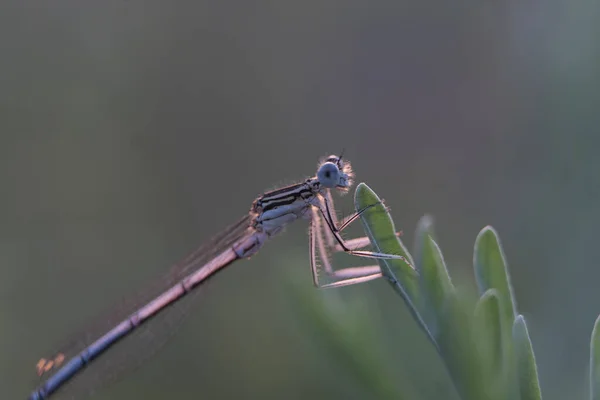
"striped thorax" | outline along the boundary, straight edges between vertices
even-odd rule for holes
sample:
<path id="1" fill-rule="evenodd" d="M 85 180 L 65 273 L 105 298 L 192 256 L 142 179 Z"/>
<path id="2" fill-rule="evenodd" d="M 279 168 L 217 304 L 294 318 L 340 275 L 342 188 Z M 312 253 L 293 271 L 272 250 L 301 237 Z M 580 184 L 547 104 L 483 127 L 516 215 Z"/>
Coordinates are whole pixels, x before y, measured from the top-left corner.
<path id="1" fill-rule="evenodd" d="M 321 162 L 315 176 L 303 182 L 266 193 L 254 201 L 251 212 L 257 214 L 253 225 L 258 232 L 263 232 L 269 237 L 278 233 L 289 223 L 301 218 L 310 218 L 310 207 L 320 205 L 325 190 L 335 188 L 343 192 L 347 192 L 352 183 L 352 172 L 350 164 L 339 157 L 332 155 Z"/>

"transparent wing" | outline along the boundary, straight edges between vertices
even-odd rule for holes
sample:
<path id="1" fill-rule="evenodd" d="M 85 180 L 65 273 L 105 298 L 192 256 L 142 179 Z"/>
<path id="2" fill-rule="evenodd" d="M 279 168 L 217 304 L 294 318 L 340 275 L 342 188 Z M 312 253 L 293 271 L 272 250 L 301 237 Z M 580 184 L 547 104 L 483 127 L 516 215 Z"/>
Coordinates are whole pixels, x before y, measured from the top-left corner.
<path id="1" fill-rule="evenodd" d="M 86 366 L 84 371 L 79 373 L 54 394 L 52 398 L 78 399 L 104 386 L 117 380 L 141 365 L 163 347 L 176 332 L 187 315 L 191 305 L 195 303 L 202 288 L 195 288 L 193 291 L 146 322 Z M 229 227 L 193 252 L 183 260 L 170 268 L 169 272 L 95 320 L 56 351 L 51 357 L 42 359 L 37 363 L 38 375 L 44 380 L 54 374 L 66 362 L 86 348 L 93 342 L 144 305 L 231 246 L 249 232 L 251 220 L 250 214 Z"/>

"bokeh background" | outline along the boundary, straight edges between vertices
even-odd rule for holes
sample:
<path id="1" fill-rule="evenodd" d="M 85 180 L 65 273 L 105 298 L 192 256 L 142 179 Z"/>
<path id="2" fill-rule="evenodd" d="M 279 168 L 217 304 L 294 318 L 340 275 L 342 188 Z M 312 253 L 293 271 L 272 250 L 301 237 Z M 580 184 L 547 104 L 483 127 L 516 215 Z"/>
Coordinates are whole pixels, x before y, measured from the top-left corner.
<path id="1" fill-rule="evenodd" d="M 358 176 L 384 198 L 409 247 L 417 220 L 426 212 L 435 216 L 437 237 L 455 281 L 472 286 L 472 247 L 479 229 L 490 223 L 501 234 L 520 311 L 527 317 L 545 399 L 583 398 L 587 392 L 588 343 L 594 321 L 600 310 L 597 228 L 600 223 L 599 149 L 600 59 L 600 4 L 593 1 L 309 1 L 295 2 L 195 1 L 56 1 L 7 1 L 0 5 L 0 386 L 2 399 L 22 399 L 36 386 L 35 362 L 89 321 L 246 212 L 254 198 L 266 190 L 313 175 L 319 157 L 344 150 Z M 370 399 L 379 396 L 348 371 L 347 364 L 305 311 L 307 302 L 329 308 L 343 326 L 345 318 L 373 328 L 373 339 L 364 343 L 382 354 L 378 368 L 413 399 L 457 398 L 442 365 L 396 295 L 383 280 L 333 291 L 313 290 L 308 264 L 306 225 L 298 224 L 266 246 L 258 255 L 223 272 L 209 286 L 176 337 L 146 365 L 94 395 L 95 399 L 290 398 Z M 337 203 L 345 214 L 352 212 L 351 194 Z"/>

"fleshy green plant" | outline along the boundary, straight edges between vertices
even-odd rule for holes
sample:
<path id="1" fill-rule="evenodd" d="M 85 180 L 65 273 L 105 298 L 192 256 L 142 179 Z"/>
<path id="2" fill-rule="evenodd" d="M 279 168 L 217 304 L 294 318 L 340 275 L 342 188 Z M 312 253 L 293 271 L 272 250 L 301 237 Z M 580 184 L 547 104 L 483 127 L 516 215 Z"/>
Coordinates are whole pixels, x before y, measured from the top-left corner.
<path id="1" fill-rule="evenodd" d="M 360 216 L 374 251 L 403 256 L 405 260 L 395 259 L 378 259 L 384 277 L 406 305 L 411 314 L 441 359 L 456 390 L 457 397 L 464 400 L 499 399 L 542 400 L 535 358 L 525 319 L 518 313 L 505 258 L 497 232 L 489 226 L 482 229 L 475 240 L 473 265 L 478 294 L 470 297 L 467 290 L 455 287 L 447 270 L 442 253 L 434 238 L 431 218 L 426 216 L 419 221 L 416 231 L 414 251 L 410 254 L 396 233 L 391 216 L 377 195 L 365 183 L 357 185 L 355 196 L 355 208 L 363 211 Z M 420 399 L 419 392 L 409 385 L 397 386 L 398 378 L 390 375 L 385 368 L 377 368 L 377 364 L 385 365 L 385 355 L 372 343 L 377 343 L 377 334 L 373 318 L 365 308 L 365 302 L 353 301 L 346 308 L 335 302 L 335 310 L 330 310 L 313 299 L 303 302 L 313 324 L 319 328 L 328 347 L 349 371 L 355 379 L 379 398 Z M 600 400 L 600 316 L 594 325 L 590 344 L 590 400 Z"/>
<path id="2" fill-rule="evenodd" d="M 477 237 L 474 250 L 474 269 L 478 290 L 477 296 L 472 296 L 454 285 L 447 270 L 442 253 L 433 236 L 431 217 L 425 216 L 420 220 L 416 232 L 414 251 L 411 255 L 395 232 L 394 224 L 389 213 L 377 195 L 365 183 L 357 185 L 355 196 L 355 208 L 363 211 L 360 216 L 374 251 L 403 256 L 405 260 L 395 259 L 378 259 L 384 277 L 406 305 L 411 314 L 443 362 L 461 400 L 505 399 L 538 400 L 541 396 L 534 353 L 524 317 L 518 314 L 504 255 L 497 233 L 490 227 L 485 227 Z M 346 365 L 356 379 L 360 380 L 381 398 L 419 398 L 418 393 L 407 393 L 405 385 L 402 391 L 389 383 L 395 380 L 387 374 L 377 373 L 376 364 L 383 359 L 373 352 L 373 346 L 362 346 L 364 341 L 373 343 L 375 334 L 371 325 L 359 322 L 361 310 L 353 305 L 344 314 L 355 312 L 357 317 L 331 318 L 326 309 L 310 306 L 312 319 L 324 333 L 330 331 L 328 346 L 334 350 L 337 358 L 347 359 Z M 592 392 L 600 399 L 600 389 L 596 389 L 593 382 L 600 388 L 600 365 L 596 368 L 592 367 Z M 352 352 L 352 357 L 344 356 L 344 351 Z M 600 332 L 593 337 L 600 343 Z M 600 349 L 598 358 L 592 354 L 592 360 L 600 360 Z M 341 310 L 337 309 L 335 315 L 339 316 Z"/>
<path id="3" fill-rule="evenodd" d="M 416 233 L 414 256 L 409 254 L 402 242 L 396 235 L 392 219 L 376 194 L 366 184 L 359 184 L 355 194 L 355 203 L 357 210 L 376 204 L 361 214 L 362 222 L 374 248 L 378 252 L 403 255 L 408 262 L 395 259 L 379 260 L 383 275 L 402 298 L 440 356 L 461 398 L 466 400 L 487 399 L 507 399 L 536 400 L 541 399 L 541 394 L 534 355 L 524 316 L 518 314 L 505 259 L 497 233 L 490 227 L 484 228 L 477 237 L 474 250 L 474 271 L 480 296 L 472 306 L 463 298 L 451 280 L 440 249 L 433 238 L 431 218 L 423 217 L 420 221 Z"/>

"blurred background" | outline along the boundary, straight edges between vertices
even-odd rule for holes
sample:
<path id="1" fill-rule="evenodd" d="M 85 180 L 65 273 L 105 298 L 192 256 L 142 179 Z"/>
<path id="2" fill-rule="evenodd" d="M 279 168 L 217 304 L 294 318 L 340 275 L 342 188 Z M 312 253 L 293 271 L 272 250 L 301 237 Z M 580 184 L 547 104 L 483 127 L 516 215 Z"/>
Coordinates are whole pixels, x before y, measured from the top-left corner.
<path id="1" fill-rule="evenodd" d="M 0 7 L 0 287 L 0 386 L 3 399 L 23 399 L 37 384 L 35 362 L 124 296 L 163 272 L 202 242 L 246 213 L 256 195 L 314 174 L 319 157 L 342 151 L 352 162 L 358 177 L 384 198 L 409 248 L 418 218 L 427 213 L 435 217 L 437 237 L 454 280 L 472 286 L 472 249 L 478 231 L 489 223 L 497 229 L 503 242 L 520 311 L 527 317 L 545 399 L 582 398 L 587 392 L 588 339 L 600 305 L 596 234 L 600 218 L 598 109 L 600 98 L 600 5 L 593 1 L 464 1 L 460 2 L 386 1 L 219 2 L 113 1 L 6 1 Z M 372 326 L 372 336 L 365 343 L 377 355 L 372 367 L 397 385 L 411 399 L 458 398 L 439 359 L 397 297 L 383 280 L 327 292 L 313 289 L 308 262 L 306 224 L 298 223 L 248 261 L 240 262 L 215 278 L 169 345 L 139 369 L 98 392 L 94 399 L 301 398 L 362 399 L 382 396 L 353 375 L 343 354 L 331 348 L 336 339 L 311 322 L 310 311 L 323 307 L 342 326 Z M 345 215 L 352 213 L 352 193 L 335 203 Z"/>

